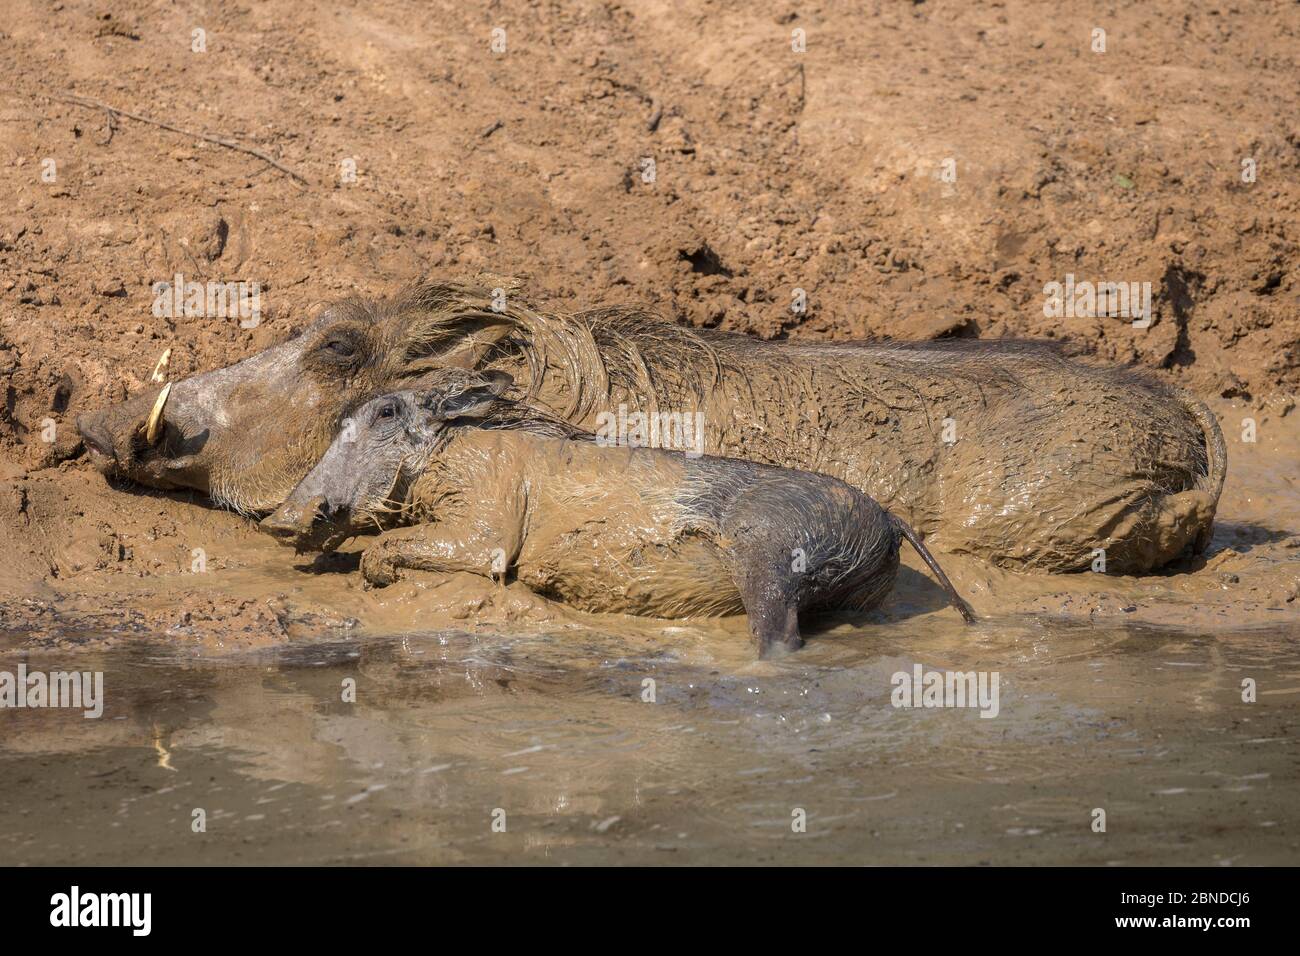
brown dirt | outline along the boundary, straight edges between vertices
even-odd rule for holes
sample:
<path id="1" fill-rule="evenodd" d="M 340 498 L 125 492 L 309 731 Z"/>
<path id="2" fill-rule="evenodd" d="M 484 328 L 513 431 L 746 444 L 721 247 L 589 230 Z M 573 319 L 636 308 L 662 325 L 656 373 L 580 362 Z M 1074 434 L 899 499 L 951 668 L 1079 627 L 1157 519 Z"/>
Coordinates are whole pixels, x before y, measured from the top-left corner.
<path id="1" fill-rule="evenodd" d="M 0 369 L 7 391 L 0 413 L 0 618 L 37 636 L 106 619 L 221 646 L 280 639 L 380 613 L 350 574 L 305 575 L 242 520 L 187 498 L 115 491 L 86 465 L 72 423 L 75 415 L 142 389 L 161 351 L 172 347 L 172 378 L 224 365 L 275 341 L 308 318 L 315 302 L 352 291 L 383 294 L 421 275 L 490 271 L 521 276 L 537 305 L 567 310 L 608 302 L 646 301 L 685 322 L 792 338 L 1022 336 L 1063 338 L 1077 351 L 1152 368 L 1214 403 L 1229 439 L 1230 477 L 1206 564 L 1154 579 L 1026 579 L 970 565 L 953 576 L 986 611 L 1013 590 L 1023 608 L 1046 613 L 1222 619 L 1243 625 L 1297 610 L 1296 388 L 1299 383 L 1300 135 L 1295 105 L 1300 6 L 1275 1 L 1240 7 L 1164 2 L 1128 9 L 1028 2 L 752 4 L 527 4 L 267 3 L 205 11 L 149 2 L 10 3 L 0 24 Z M 228 319 L 154 319 L 151 286 L 179 271 L 188 279 L 259 282 L 263 323 L 251 331 Z M 1156 315 L 1146 331 L 1122 319 L 1045 319 L 1042 287 L 1069 274 L 1098 281 L 1151 281 Z M 248 154 L 58 98 L 70 93 L 180 127 L 231 138 L 276 157 L 305 183 Z M 483 592 L 474 613 L 521 621 L 562 613 L 524 595 Z M 468 614 L 459 599 L 422 595 L 423 605 Z M 399 586 L 459 596 L 455 582 Z M 1243 417 L 1258 421 L 1258 444 L 1239 440 Z M 493 27 L 507 29 L 507 53 L 489 51 Z M 807 313 L 790 312 L 793 289 L 808 291 Z M 190 574 L 193 549 L 202 547 L 209 573 Z M 1090 32 L 1107 30 L 1107 53 L 1091 52 Z M 807 53 L 791 52 L 793 29 L 807 31 Z M 341 182 L 340 162 L 355 159 L 357 182 Z M 1242 159 L 1256 161 L 1258 181 L 1241 182 Z M 206 30 L 207 52 L 190 51 L 195 28 Z M 655 182 L 642 181 L 643 158 L 654 158 Z M 956 160 L 956 182 L 941 177 L 946 159 Z M 55 422 L 54 442 L 42 441 L 42 420 Z"/>

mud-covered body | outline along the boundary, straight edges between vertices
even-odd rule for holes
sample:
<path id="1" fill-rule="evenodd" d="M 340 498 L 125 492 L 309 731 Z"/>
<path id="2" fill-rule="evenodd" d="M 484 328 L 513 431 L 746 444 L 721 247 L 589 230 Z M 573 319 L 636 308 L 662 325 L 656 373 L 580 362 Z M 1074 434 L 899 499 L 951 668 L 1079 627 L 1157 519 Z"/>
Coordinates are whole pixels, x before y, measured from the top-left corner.
<path id="1" fill-rule="evenodd" d="M 395 300 L 337 302 L 300 335 L 231 367 L 174 383 L 156 443 L 138 438 L 156 395 L 151 391 L 78 422 L 93 457 L 107 468 L 153 486 L 199 488 L 227 505 L 251 513 L 273 510 L 320 457 L 343 417 L 373 396 L 417 385 L 442 367 L 507 371 L 531 399 L 576 426 L 594 430 L 600 416 L 621 408 L 702 416 L 705 452 L 830 475 L 859 488 L 929 535 L 940 549 L 976 555 L 1008 568 L 1085 571 L 1103 549 L 1109 570 L 1139 573 L 1206 546 L 1226 471 L 1226 450 L 1219 427 L 1205 406 L 1139 374 L 1070 362 L 1048 345 L 960 341 L 908 344 L 773 343 L 724 332 L 684 329 L 627 306 L 565 316 L 534 312 L 518 298 L 466 286 L 428 283 Z"/>
<path id="2" fill-rule="evenodd" d="M 742 613 L 742 583 L 759 575 L 795 589 L 801 607 L 875 607 L 891 589 L 898 566 L 898 533 L 883 510 L 863 494 L 836 479 L 731 460 L 640 448 L 601 447 L 593 443 L 543 438 L 519 432 L 461 429 L 413 485 L 409 520 L 419 525 L 419 534 L 459 569 L 491 573 L 494 549 L 500 547 L 514 576 L 532 589 L 587 610 L 669 617 Z M 382 577 L 382 542 L 376 555 L 367 557 L 367 575 Z"/>
<path id="3" fill-rule="evenodd" d="M 1009 569 L 1067 571 L 1088 570 L 1098 549 L 1105 549 L 1109 568 L 1132 573 L 1161 566 L 1188 550 L 1201 550 L 1207 544 L 1226 468 L 1226 451 L 1218 424 L 1205 406 L 1139 374 L 1070 362 L 1046 344 L 954 341 L 904 344 L 759 343 L 704 335 L 722 357 L 721 385 L 705 396 L 706 451 L 832 475 L 860 489 L 923 532 L 939 550 L 981 556 Z"/>
<path id="4" fill-rule="evenodd" d="M 798 614 L 815 609 L 871 609 L 891 591 L 898 570 L 900 538 L 911 532 L 863 493 L 834 478 L 731 459 L 688 456 L 682 452 L 622 446 L 540 432 L 535 421 L 505 427 L 494 410 L 514 406 L 483 386 L 479 399 L 460 381 L 451 398 L 401 393 L 368 403 L 278 510 L 263 522 L 263 529 L 298 547 L 332 547 L 351 534 L 394 524 L 363 555 L 361 571 L 371 585 L 391 584 L 407 569 L 513 577 L 535 591 L 585 610 L 675 618 L 747 613 L 760 649 L 799 647 Z M 969 613 L 926 550 L 911 537 L 966 617 Z"/>

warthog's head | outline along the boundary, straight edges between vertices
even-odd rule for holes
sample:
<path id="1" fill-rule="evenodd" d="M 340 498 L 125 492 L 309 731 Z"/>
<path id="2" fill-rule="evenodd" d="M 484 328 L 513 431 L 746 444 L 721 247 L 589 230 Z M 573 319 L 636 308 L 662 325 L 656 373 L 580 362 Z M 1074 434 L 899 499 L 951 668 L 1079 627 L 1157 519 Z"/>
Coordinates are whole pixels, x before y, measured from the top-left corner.
<path id="1" fill-rule="evenodd" d="M 437 384 L 417 391 L 406 390 L 381 396 L 366 403 L 344 420 L 343 426 L 321 458 L 274 513 L 261 521 L 259 528 L 298 550 L 331 550 L 353 535 L 368 530 L 381 530 L 399 519 L 408 506 L 409 489 L 441 446 L 450 424 L 482 422 L 500 404 L 507 404 L 500 397 L 512 380 L 501 372 L 476 372 L 449 369 L 436 374 Z"/>
<path id="2" fill-rule="evenodd" d="M 518 356 L 518 341 L 535 341 L 548 335 L 543 318 L 489 290 L 452 284 L 422 285 L 390 301 L 345 300 L 328 307 L 314 323 L 294 337 L 231 366 L 171 383 L 163 390 L 150 390 L 116 406 L 79 416 L 77 426 L 91 457 L 103 470 L 146 485 L 165 489 L 192 488 L 208 493 L 216 502 L 244 513 L 261 513 L 277 507 L 323 453 L 346 415 L 373 396 L 412 387 L 425 375 L 442 368 L 472 368 L 510 348 Z"/>

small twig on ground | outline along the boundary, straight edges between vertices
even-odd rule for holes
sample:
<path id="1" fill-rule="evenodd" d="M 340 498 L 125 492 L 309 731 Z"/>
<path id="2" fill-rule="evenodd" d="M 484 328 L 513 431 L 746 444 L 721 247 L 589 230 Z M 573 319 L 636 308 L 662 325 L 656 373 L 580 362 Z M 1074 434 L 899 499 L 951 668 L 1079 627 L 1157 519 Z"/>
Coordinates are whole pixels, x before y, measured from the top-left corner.
<path id="1" fill-rule="evenodd" d="M 504 126 L 504 122 L 499 118 L 480 132 L 480 138 L 486 138 L 492 135 L 496 131 Z"/>
<path id="2" fill-rule="evenodd" d="M 116 127 L 113 110 L 106 110 L 106 128 L 107 134 L 105 139 L 97 144 L 102 147 L 110 144 L 114 136 Z"/>
<path id="3" fill-rule="evenodd" d="M 656 131 L 662 119 L 663 113 L 663 108 L 658 100 L 654 100 L 652 112 L 646 123 L 646 128 L 648 132 L 653 133 Z"/>
<path id="4" fill-rule="evenodd" d="M 302 185 L 309 185 L 308 180 L 298 172 L 284 165 L 265 152 L 230 139 L 188 129 L 118 108 L 94 99 L 70 94 L 56 94 L 44 93 L 40 95 L 54 100 L 93 109 L 100 109 L 106 111 L 110 118 L 110 139 L 113 126 L 112 117 L 119 116 L 201 140 L 258 158 L 284 173 Z"/>

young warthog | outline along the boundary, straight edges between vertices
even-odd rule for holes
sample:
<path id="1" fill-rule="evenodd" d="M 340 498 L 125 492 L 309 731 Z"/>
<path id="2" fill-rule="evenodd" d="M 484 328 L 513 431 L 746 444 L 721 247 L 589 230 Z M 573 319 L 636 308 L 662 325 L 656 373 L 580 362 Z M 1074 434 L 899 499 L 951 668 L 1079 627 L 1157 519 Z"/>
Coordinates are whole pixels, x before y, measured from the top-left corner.
<path id="1" fill-rule="evenodd" d="M 866 492 L 928 535 L 936 549 L 976 555 L 1008 568 L 1087 571 L 1102 549 L 1108 570 L 1140 573 L 1207 545 L 1226 470 L 1226 448 L 1215 418 L 1204 405 L 1134 373 L 1072 363 L 1045 345 L 969 341 L 899 344 L 765 342 L 732 333 L 678 327 L 631 306 L 565 315 L 536 312 L 512 292 L 447 283 L 427 283 L 393 299 L 339 301 L 297 336 L 229 367 L 178 381 L 166 395 L 151 389 L 122 404 L 77 419 L 91 457 L 106 469 L 155 487 L 200 489 L 234 510 L 260 514 L 274 509 L 320 457 L 346 415 L 376 395 L 419 387 L 422 376 L 442 368 L 496 369 L 512 374 L 534 400 L 589 431 L 621 408 L 649 413 L 666 410 L 702 422 L 704 452 L 832 475 Z"/>
<path id="2" fill-rule="evenodd" d="M 357 532 L 398 523 L 413 525 L 386 534 L 362 556 L 361 570 L 368 583 L 381 586 L 393 582 L 404 568 L 505 577 L 509 573 L 534 590 L 587 610 L 664 617 L 715 616 L 744 612 L 762 655 L 801 647 L 798 617 L 801 610 L 875 608 L 891 590 L 899 565 L 899 542 L 905 536 L 916 548 L 967 622 L 974 616 L 913 531 L 857 489 L 830 477 L 747 462 L 646 448 L 602 446 L 589 437 L 557 437 L 572 429 L 500 397 L 510 378 L 502 374 L 448 371 L 438 387 L 386 395 L 363 405 L 284 504 L 260 524 L 263 529 L 297 548 L 332 548 Z"/>

